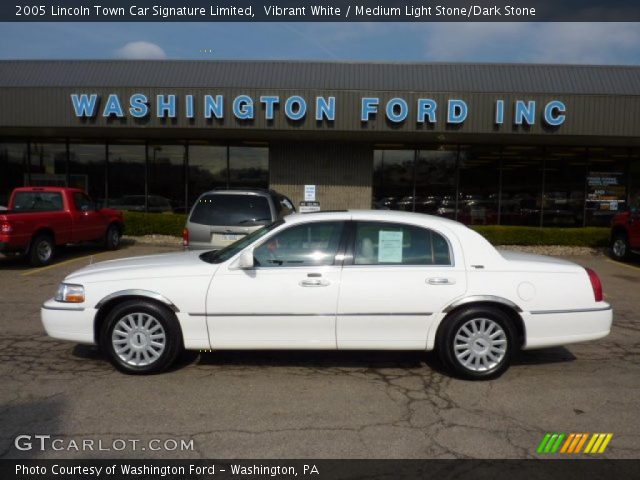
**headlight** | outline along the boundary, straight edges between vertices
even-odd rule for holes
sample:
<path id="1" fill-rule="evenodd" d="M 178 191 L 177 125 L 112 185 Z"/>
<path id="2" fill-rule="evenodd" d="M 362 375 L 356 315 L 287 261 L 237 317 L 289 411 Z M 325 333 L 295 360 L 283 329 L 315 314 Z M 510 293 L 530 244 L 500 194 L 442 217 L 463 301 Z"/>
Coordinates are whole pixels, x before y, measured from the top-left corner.
<path id="1" fill-rule="evenodd" d="M 59 302 L 72 303 L 80 303 L 84 302 L 85 298 L 84 287 L 81 285 L 71 284 L 67 284 L 63 283 L 59 285 L 59 286 L 55 296 L 55 300 Z"/>

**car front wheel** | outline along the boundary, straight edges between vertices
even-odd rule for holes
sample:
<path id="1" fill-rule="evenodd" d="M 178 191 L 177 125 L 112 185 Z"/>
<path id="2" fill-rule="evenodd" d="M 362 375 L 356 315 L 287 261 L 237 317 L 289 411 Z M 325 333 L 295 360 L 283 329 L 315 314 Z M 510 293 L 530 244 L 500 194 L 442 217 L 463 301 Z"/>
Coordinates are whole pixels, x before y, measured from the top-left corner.
<path id="1" fill-rule="evenodd" d="M 455 312 L 444 320 L 443 329 L 439 335 L 438 350 L 441 359 L 447 368 L 455 374 L 463 378 L 475 380 L 496 378 L 506 371 L 509 366 L 514 352 L 516 335 L 510 317 L 500 310 L 490 307 L 471 307 Z"/>
<path id="2" fill-rule="evenodd" d="M 163 307 L 151 302 L 132 300 L 117 306 L 109 313 L 103 325 L 100 336 L 100 345 L 116 368 L 126 373 L 135 374 L 146 374 L 162 372 L 172 364 L 182 349 L 182 343 L 180 329 L 174 314 Z"/>

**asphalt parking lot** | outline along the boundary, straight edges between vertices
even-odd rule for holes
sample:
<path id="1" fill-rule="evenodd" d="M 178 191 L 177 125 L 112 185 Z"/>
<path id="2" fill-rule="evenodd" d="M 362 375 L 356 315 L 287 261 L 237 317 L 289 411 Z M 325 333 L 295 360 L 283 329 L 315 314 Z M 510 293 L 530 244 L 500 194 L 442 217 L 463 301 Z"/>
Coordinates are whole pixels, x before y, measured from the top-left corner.
<path id="1" fill-rule="evenodd" d="M 436 357 L 430 354 L 385 352 L 219 352 L 184 355 L 176 369 L 159 376 L 136 377 L 120 374 L 94 349 L 47 338 L 39 320 L 39 308 L 66 274 L 92 261 L 169 251 L 170 247 L 129 245 L 117 252 L 105 252 L 89 247 L 68 248 L 53 266 L 34 271 L 18 260 L 0 258 L 0 457 L 11 458 L 151 458 L 450 458 L 454 457 L 515 458 L 532 457 L 545 432 L 613 432 L 613 438 L 604 456 L 611 458 L 638 458 L 640 454 L 640 321 L 640 262 L 619 265 L 603 256 L 571 257 L 573 261 L 595 269 L 602 276 L 607 298 L 614 306 L 614 327 L 611 336 L 598 342 L 522 353 L 507 374 L 491 382 L 464 382 L 442 374 Z M 17 450 L 13 439 L 20 434 L 48 434 L 61 440 L 62 451 Z M 150 439 L 193 441 L 193 449 L 157 451 L 144 447 Z M 71 445 L 84 439 L 94 440 L 110 450 L 76 451 Z M 118 439 L 127 439 L 127 448 L 121 451 L 114 448 Z M 131 439 L 140 441 L 133 450 Z"/>

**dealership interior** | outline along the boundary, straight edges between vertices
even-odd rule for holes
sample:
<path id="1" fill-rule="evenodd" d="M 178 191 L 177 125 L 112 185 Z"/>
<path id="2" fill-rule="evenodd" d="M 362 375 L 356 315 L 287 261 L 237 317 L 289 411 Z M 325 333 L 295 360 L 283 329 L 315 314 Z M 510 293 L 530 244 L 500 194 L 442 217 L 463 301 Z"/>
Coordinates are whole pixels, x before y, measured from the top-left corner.
<path id="1" fill-rule="evenodd" d="M 575 227 L 608 225 L 613 215 L 637 199 L 640 188 L 640 150 L 628 148 L 537 146 L 436 145 L 407 148 L 381 148 L 372 144 L 372 208 L 414 211 L 445 216 L 469 224 L 489 224 Z M 103 205 L 121 209 L 154 213 L 186 213 L 201 193 L 212 188 L 269 188 L 269 146 L 267 142 L 250 145 L 218 145 L 189 141 L 166 144 L 147 142 L 79 142 L 72 139 L 61 139 L 57 141 L 0 143 L 0 205 L 7 205 L 11 189 L 25 185 L 56 185 L 82 188 Z"/>

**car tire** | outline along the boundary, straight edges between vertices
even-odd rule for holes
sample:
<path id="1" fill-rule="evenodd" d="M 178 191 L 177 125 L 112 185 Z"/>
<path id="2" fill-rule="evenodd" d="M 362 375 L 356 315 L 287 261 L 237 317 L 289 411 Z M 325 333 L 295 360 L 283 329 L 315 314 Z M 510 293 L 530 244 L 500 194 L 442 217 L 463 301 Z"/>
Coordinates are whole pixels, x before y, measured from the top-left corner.
<path id="1" fill-rule="evenodd" d="M 30 244 L 28 255 L 31 266 L 35 267 L 39 267 L 47 265 L 52 262 L 55 252 L 55 244 L 52 237 L 50 235 L 42 234 L 35 237 Z"/>
<path id="2" fill-rule="evenodd" d="M 462 378 L 470 380 L 485 380 L 499 377 L 508 369 L 516 347 L 517 336 L 512 322 L 508 315 L 499 309 L 488 306 L 467 307 L 456 311 L 444 319 L 439 332 L 437 347 L 440 358 L 447 369 L 456 376 Z"/>
<path id="3" fill-rule="evenodd" d="M 629 259 L 630 255 L 630 247 L 627 235 L 623 233 L 618 233 L 613 236 L 611 243 L 611 252 L 612 258 L 618 261 L 624 261 Z"/>
<path id="4" fill-rule="evenodd" d="M 111 224 L 107 229 L 103 242 L 106 249 L 109 250 L 116 250 L 120 248 L 121 242 L 121 232 L 119 227 L 115 224 Z"/>
<path id="5" fill-rule="evenodd" d="M 100 331 L 99 342 L 102 351 L 106 353 L 114 366 L 119 370 L 128 374 L 148 374 L 159 373 L 165 370 L 172 364 L 183 349 L 182 335 L 178 322 L 174 314 L 166 308 L 155 303 L 143 300 L 130 300 L 116 306 L 107 316 Z"/>

